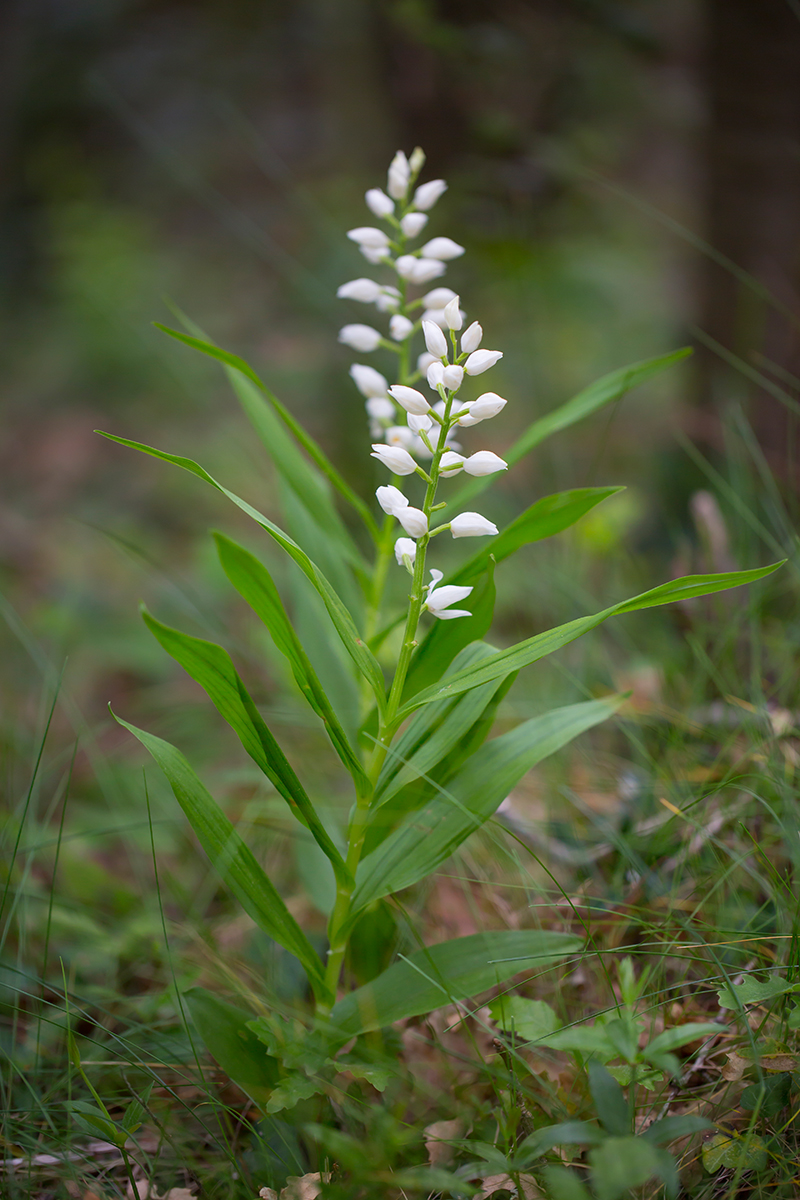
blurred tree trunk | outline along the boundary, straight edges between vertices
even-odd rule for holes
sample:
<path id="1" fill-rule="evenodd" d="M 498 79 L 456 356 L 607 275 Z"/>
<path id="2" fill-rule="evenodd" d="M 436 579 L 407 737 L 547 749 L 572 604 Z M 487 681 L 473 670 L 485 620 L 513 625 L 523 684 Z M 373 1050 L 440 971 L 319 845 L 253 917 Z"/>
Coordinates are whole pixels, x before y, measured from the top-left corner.
<path id="1" fill-rule="evenodd" d="M 709 112 L 707 155 L 707 238 L 711 245 L 757 279 L 780 302 L 800 318 L 798 298 L 800 279 L 800 4 L 795 0 L 705 0 L 706 24 L 705 83 Z M 758 354 L 796 375 L 800 369 L 800 334 L 797 325 L 720 266 L 708 260 L 705 270 L 701 324 L 712 337 L 747 361 L 762 367 Z M 760 389 L 752 394 L 750 416 L 763 449 L 775 470 L 786 473 L 789 429 L 786 407 Z M 703 400 L 711 406 L 742 390 L 741 384 L 733 385 L 729 368 L 705 350 L 702 354 Z"/>

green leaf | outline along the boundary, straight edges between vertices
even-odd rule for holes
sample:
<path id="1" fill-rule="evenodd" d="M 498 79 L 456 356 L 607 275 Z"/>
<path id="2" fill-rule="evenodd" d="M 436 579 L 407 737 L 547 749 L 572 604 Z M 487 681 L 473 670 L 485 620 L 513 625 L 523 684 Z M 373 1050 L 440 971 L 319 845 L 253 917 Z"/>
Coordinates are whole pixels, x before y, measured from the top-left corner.
<path id="1" fill-rule="evenodd" d="M 652 1055 L 657 1055 L 670 1052 L 694 1041 L 725 1032 L 727 1027 L 716 1023 L 692 1023 L 665 1030 L 654 1038 L 642 1051 L 643 1056 L 648 1058 Z"/>
<path id="2" fill-rule="evenodd" d="M 469 598 L 471 616 L 452 621 L 436 620 L 413 657 L 403 693 L 405 699 L 421 689 L 439 680 L 445 670 L 459 652 L 471 643 L 479 641 L 485 636 L 492 624 L 496 594 L 494 579 L 494 560 L 490 557 L 487 565 L 473 586 L 473 591 Z"/>
<path id="3" fill-rule="evenodd" d="M 270 1056 L 254 1033 L 247 1026 L 253 1015 L 225 1001 L 202 987 L 195 987 L 183 993 L 194 1024 L 206 1048 L 224 1072 L 256 1103 L 263 1106 L 280 1080 L 280 1066 L 276 1059 Z"/>
<path id="4" fill-rule="evenodd" d="M 753 1134 L 747 1134 L 743 1136 L 718 1133 L 703 1147 L 702 1154 L 703 1166 L 707 1172 L 714 1173 L 723 1169 L 736 1172 L 760 1171 L 766 1167 L 768 1160 L 768 1148 L 763 1139 Z"/>
<path id="5" fill-rule="evenodd" d="M 662 1159 L 656 1147 L 641 1138 L 630 1136 L 607 1138 L 600 1146 L 590 1151 L 591 1174 L 593 1187 L 599 1200 L 618 1200 L 630 1194 L 629 1190 L 645 1183 L 654 1175 L 661 1174 Z"/>
<path id="6" fill-rule="evenodd" d="M 286 613 L 276 587 L 267 569 L 257 558 L 235 542 L 218 532 L 214 532 L 220 562 L 230 582 L 267 628 L 277 648 L 287 659 L 297 685 L 313 710 L 322 720 L 336 752 L 356 782 L 357 789 L 365 793 L 370 785 L 357 754 L 353 749 L 331 704 Z"/>
<path id="7" fill-rule="evenodd" d="M 544 1176 L 547 1197 L 551 1200 L 592 1200 L 590 1193 L 575 1173 L 566 1167 L 545 1167 Z"/>
<path id="8" fill-rule="evenodd" d="M 490 662 L 476 665 L 449 678 L 446 682 L 426 688 L 400 709 L 396 719 L 403 720 L 419 706 L 454 695 L 531 664 L 563 647 L 613 616 L 713 593 L 757 581 L 772 573 L 786 561 L 782 560 L 766 567 L 745 571 L 683 577 L 669 582 L 592 615 L 581 618 L 534 636 L 497 654 Z"/>
<path id="9" fill-rule="evenodd" d="M 185 634 L 158 621 L 142 606 L 143 619 L 161 645 L 207 693 L 219 712 L 237 734 L 244 748 L 287 803 L 296 818 L 309 829 L 317 843 L 332 863 L 337 878 L 344 886 L 353 882 L 343 860 L 293 769 L 263 719 L 238 674 L 227 652 L 214 643 Z"/>
<path id="10" fill-rule="evenodd" d="M 343 1041 L 362 1032 L 378 1029 L 405 1018 L 427 1013 L 452 1002 L 473 996 L 523 971 L 543 967 L 580 951 L 583 942 L 574 935 L 532 930 L 482 933 L 452 940 L 422 949 L 394 964 L 376 979 L 346 996 L 335 1005 L 330 1016 L 330 1024 Z"/>
<path id="11" fill-rule="evenodd" d="M 588 1063 L 589 1086 L 599 1120 L 609 1134 L 624 1137 L 631 1132 L 632 1116 L 629 1105 L 619 1084 L 599 1062 L 593 1060 Z"/>
<path id="12" fill-rule="evenodd" d="M 325 1090 L 323 1086 L 300 1073 L 292 1073 L 286 1077 L 275 1087 L 266 1105 L 266 1112 L 271 1114 L 293 1108 L 300 1102 L 319 1094 Z"/>
<path id="13" fill-rule="evenodd" d="M 319 958 L 269 879 L 230 821 L 198 778 L 181 752 L 167 742 L 132 725 L 112 713 L 119 724 L 128 729 L 146 748 L 164 772 L 176 797 L 206 854 L 247 913 L 263 931 L 298 958 L 305 970 L 315 995 L 323 1000 L 328 994 Z"/>
<path id="14" fill-rule="evenodd" d="M 529 999 L 513 995 L 502 996 L 490 1003 L 489 1008 L 492 1018 L 504 1032 L 514 1035 L 516 1039 L 526 1042 L 536 1042 L 557 1030 L 562 1023 L 550 1005 L 543 1001 Z"/>
<path id="15" fill-rule="evenodd" d="M 800 984 L 791 983 L 784 979 L 774 976 L 763 982 L 748 974 L 742 979 L 741 983 L 722 987 L 718 992 L 720 1006 L 727 1009 L 738 1010 L 745 1006 L 767 1002 L 785 994 L 800 991 Z"/>
<path id="16" fill-rule="evenodd" d="M 371 853 L 364 858 L 358 870 L 353 905 L 354 913 L 376 899 L 410 886 L 431 873 L 455 851 L 460 844 L 491 817 L 499 805 L 528 770 L 586 730 L 611 716 L 623 701 L 621 697 L 614 697 L 565 707 L 532 719 L 481 747 L 448 782 L 447 788 L 436 795 L 420 810 L 413 812 Z M 474 669 L 490 671 L 490 665 L 503 654 L 499 653 Z M 489 678 L 499 678 L 489 672 Z"/>
<path id="17" fill-rule="evenodd" d="M 391 746 L 375 788 L 373 807 L 381 806 L 403 787 L 431 771 L 460 739 L 465 736 L 477 721 L 503 682 L 498 680 L 476 689 L 464 696 L 435 705 L 426 706 L 416 712 L 398 740 Z M 493 656 L 498 650 L 482 642 L 475 642 L 460 651 L 447 672 L 454 673 L 460 669 Z"/>
<path id="18" fill-rule="evenodd" d="M 412 1166 L 395 1171 L 385 1180 L 386 1185 L 406 1191 L 421 1191 L 427 1194 L 448 1193 L 458 1196 L 471 1197 L 479 1190 L 463 1178 L 438 1167 Z"/>
<path id="19" fill-rule="evenodd" d="M 318 467 L 340 493 L 360 514 L 377 541 L 379 532 L 371 512 L 363 501 L 349 486 L 318 445 L 269 390 L 245 360 L 236 355 L 216 347 L 206 339 L 183 334 L 156 321 L 155 326 L 163 332 L 190 347 L 220 361 L 224 366 L 245 377 L 266 395 L 270 404 L 282 421 L 300 443 Z"/>
<path id="20" fill-rule="evenodd" d="M 99 1108 L 87 1101 L 76 1100 L 70 1102 L 69 1106 L 77 1122 L 89 1133 L 95 1136 L 99 1133 L 106 1141 L 118 1146 L 126 1141 L 126 1133 Z"/>
<path id="21" fill-rule="evenodd" d="M 672 1141 L 687 1137 L 714 1127 L 713 1123 L 701 1117 L 680 1115 L 678 1116 L 669 1116 L 655 1122 L 645 1130 L 642 1136 L 657 1145 L 665 1145 Z"/>
<path id="22" fill-rule="evenodd" d="M 530 1163 L 559 1145 L 589 1145 L 600 1144 L 606 1136 L 598 1125 L 578 1120 L 561 1123 L 539 1129 L 526 1137 L 520 1145 L 516 1156 L 517 1160 L 524 1163 Z"/>
<path id="23" fill-rule="evenodd" d="M 531 424 L 503 455 L 511 467 L 548 437 L 590 415 L 605 405 L 621 398 L 626 392 L 691 354 L 691 348 L 683 348 L 672 353 L 635 363 L 605 375 L 567 402 Z M 461 508 L 492 483 L 491 476 L 472 480 L 451 499 L 448 509 Z"/>
<path id="24" fill-rule="evenodd" d="M 140 443 L 97 430 L 96 432 L 114 442 L 179 466 L 200 478 L 222 493 L 264 529 L 289 555 L 309 579 L 322 598 L 339 636 L 358 669 L 370 683 L 381 712 L 385 709 L 385 685 L 379 664 L 360 636 L 349 612 L 327 579 L 296 542 L 256 509 L 219 483 L 194 461 L 183 456 L 171 455 Z"/>
<path id="25" fill-rule="evenodd" d="M 579 1053 L 586 1056 L 596 1055 L 605 1060 L 616 1056 L 616 1050 L 606 1034 L 604 1025 L 596 1024 L 592 1026 L 584 1025 L 577 1025 L 558 1030 L 541 1039 L 541 1044 L 551 1049 Z"/>

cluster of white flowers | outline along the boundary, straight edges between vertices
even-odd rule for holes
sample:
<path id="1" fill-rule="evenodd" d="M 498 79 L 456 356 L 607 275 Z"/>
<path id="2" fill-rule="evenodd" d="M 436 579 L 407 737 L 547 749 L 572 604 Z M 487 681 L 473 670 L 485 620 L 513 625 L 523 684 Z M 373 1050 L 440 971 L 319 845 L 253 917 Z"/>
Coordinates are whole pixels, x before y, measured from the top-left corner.
<path id="1" fill-rule="evenodd" d="M 366 354 L 381 347 L 398 354 L 399 382 L 391 386 L 378 369 L 356 362 L 349 369 L 355 385 L 364 397 L 373 439 L 372 454 L 397 477 L 418 474 L 428 483 L 425 510 L 413 507 L 395 484 L 379 487 L 376 494 L 383 511 L 398 521 L 406 535 L 395 542 L 396 561 L 414 573 L 419 538 L 425 548 L 430 537 L 449 529 L 454 538 L 495 535 L 497 526 L 476 512 L 465 512 L 433 530 L 429 523 L 438 479 L 463 473 L 482 477 L 508 468 L 506 462 L 492 451 L 480 450 L 465 457 L 453 437 L 456 427 L 469 427 L 499 414 L 507 400 L 490 391 L 469 402 L 456 397 L 466 378 L 481 375 L 502 358 L 502 352 L 480 348 L 484 331 L 475 320 L 459 335 L 466 317 L 456 292 L 439 285 L 417 299 L 409 299 L 408 288 L 429 283 L 445 274 L 446 262 L 464 254 L 464 248 L 448 237 L 435 237 L 414 251 L 406 244 L 420 236 L 428 221 L 428 212 L 447 189 L 445 180 L 433 180 L 413 188 L 426 157 L 418 147 L 409 158 L 399 150 L 389 168 L 386 192 L 376 187 L 366 192 L 367 207 L 389 227 L 389 231 L 366 225 L 347 232 L 370 263 L 384 265 L 396 272 L 397 284 L 381 284 L 365 276 L 341 285 L 338 297 L 375 305 L 379 313 L 389 314 L 388 337 L 368 324 L 347 324 L 339 332 L 339 342 Z M 438 586 L 443 573 L 432 569 L 424 607 L 442 620 L 471 614 L 448 607 L 469 595 L 471 587 Z M 411 372 L 409 365 L 411 339 L 421 328 L 426 347 Z M 423 378 L 437 399 L 431 400 L 412 384 Z M 430 475 L 419 463 L 429 464 Z"/>

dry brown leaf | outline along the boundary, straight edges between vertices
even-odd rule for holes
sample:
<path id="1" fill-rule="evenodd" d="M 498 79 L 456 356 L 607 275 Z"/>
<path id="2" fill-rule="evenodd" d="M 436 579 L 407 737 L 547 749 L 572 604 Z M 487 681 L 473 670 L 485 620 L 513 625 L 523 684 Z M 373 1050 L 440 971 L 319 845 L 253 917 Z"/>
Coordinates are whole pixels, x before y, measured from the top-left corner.
<path id="1" fill-rule="evenodd" d="M 260 1200 L 278 1200 L 278 1193 L 273 1189 L 268 1187 L 264 1187 L 259 1190 L 259 1196 Z"/>
<path id="2" fill-rule="evenodd" d="M 483 1179 L 481 1189 L 476 1195 L 475 1200 L 485 1200 L 495 1192 L 502 1190 L 511 1192 L 514 1197 L 518 1195 L 516 1184 L 508 1174 L 500 1174 L 492 1176 L 488 1176 Z M 532 1176 L 526 1175 L 520 1175 L 520 1182 L 522 1193 L 522 1200 L 540 1200 L 541 1194 Z"/>
<path id="3" fill-rule="evenodd" d="M 316 1200 L 321 1190 L 321 1173 L 308 1173 L 301 1177 L 289 1177 L 287 1185 L 281 1192 L 281 1200 Z"/>
<path id="4" fill-rule="evenodd" d="M 739 1081 L 743 1076 L 745 1071 L 751 1064 L 749 1060 L 742 1057 L 734 1051 L 728 1053 L 726 1063 L 721 1072 L 722 1078 L 729 1082 Z"/>
<path id="5" fill-rule="evenodd" d="M 459 1118 L 449 1120 L 444 1120 L 432 1123 L 424 1129 L 425 1139 L 425 1147 L 428 1154 L 429 1165 L 441 1167 L 451 1162 L 455 1154 L 454 1149 L 446 1143 L 458 1139 L 464 1133 L 464 1124 Z"/>

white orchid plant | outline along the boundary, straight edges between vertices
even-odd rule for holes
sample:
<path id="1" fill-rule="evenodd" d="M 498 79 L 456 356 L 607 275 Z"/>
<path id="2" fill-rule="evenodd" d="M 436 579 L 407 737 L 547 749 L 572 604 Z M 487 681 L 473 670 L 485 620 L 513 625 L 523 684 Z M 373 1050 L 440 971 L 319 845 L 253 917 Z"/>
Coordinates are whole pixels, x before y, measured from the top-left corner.
<path id="1" fill-rule="evenodd" d="M 258 1014 L 197 987 L 186 994 L 197 1030 L 223 1069 L 266 1111 L 292 1110 L 342 1067 L 342 1047 L 351 1042 L 346 1069 L 381 1086 L 379 1075 L 358 1059 L 361 1035 L 480 993 L 517 974 L 581 954 L 581 936 L 534 927 L 462 937 L 395 957 L 405 907 L 392 899 L 434 873 L 489 819 L 527 771 L 578 735 L 615 713 L 622 699 L 613 695 L 533 716 L 506 733 L 490 739 L 495 708 L 520 671 L 615 615 L 752 582 L 775 568 L 678 579 L 500 650 L 485 640 L 492 622 L 495 567 L 514 553 L 572 525 L 617 488 L 582 488 L 538 498 L 505 529 L 464 505 L 540 443 L 686 356 L 680 351 L 614 371 L 563 405 L 534 419 L 502 457 L 483 448 L 464 455 L 452 435 L 499 415 L 507 401 L 492 391 L 466 399 L 461 390 L 501 360 L 501 352 L 482 348 L 483 331 L 476 320 L 466 326 L 459 295 L 439 284 L 418 297 L 464 249 L 449 237 L 437 236 L 413 250 L 447 184 L 439 178 L 417 185 L 425 157 L 419 149 L 393 158 L 385 191 L 369 189 L 366 204 L 386 227 L 360 226 L 347 234 L 371 265 L 393 273 L 387 284 L 361 277 L 339 287 L 341 299 L 374 305 L 388 320 L 388 337 L 368 324 L 345 324 L 338 340 L 362 354 L 381 349 L 396 358 L 396 383 L 368 364 L 354 363 L 349 373 L 365 399 L 374 456 L 392 476 L 376 490 L 382 521 L 242 358 L 215 346 L 184 316 L 185 333 L 163 327 L 173 338 L 221 362 L 280 479 L 288 531 L 188 459 L 110 434 L 113 440 L 179 466 L 203 480 L 245 512 L 302 574 L 312 619 L 289 613 L 267 562 L 219 532 L 215 536 L 221 564 L 232 585 L 261 620 L 352 783 L 352 807 L 341 822 L 302 779 L 304 764 L 291 765 L 224 647 L 171 628 L 145 611 L 144 619 L 160 643 L 202 687 L 304 831 L 336 886 L 328 911 L 328 944 L 320 955 L 244 839 L 178 748 L 118 718 L 156 758 L 206 854 L 255 925 L 301 964 L 309 985 L 299 1035 L 266 984 Z M 491 538 L 446 577 L 439 566 L 424 581 L 430 540 L 448 532 L 454 539 Z M 400 612 L 386 612 L 386 580 L 395 560 L 413 576 L 408 601 Z M 381 913 L 378 954 L 357 961 L 347 951 L 376 913 Z M 425 495 L 415 507 L 398 484 L 417 474 Z M 438 482 L 466 476 L 456 497 L 437 501 Z M 415 359 L 414 340 L 421 332 L 426 349 Z M 389 635 L 404 621 L 399 648 Z M 346 652 L 325 660 L 330 644 Z M 423 612 L 436 618 L 421 630 Z"/>

